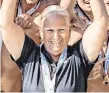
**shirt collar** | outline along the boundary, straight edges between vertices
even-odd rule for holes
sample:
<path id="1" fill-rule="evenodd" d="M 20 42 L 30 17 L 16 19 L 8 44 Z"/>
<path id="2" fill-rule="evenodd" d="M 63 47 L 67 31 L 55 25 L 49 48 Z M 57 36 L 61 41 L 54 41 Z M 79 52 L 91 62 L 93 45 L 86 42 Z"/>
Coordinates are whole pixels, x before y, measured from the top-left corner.
<path id="1" fill-rule="evenodd" d="M 54 61 L 50 55 L 45 48 L 43 42 L 40 46 L 41 51 L 40 49 L 41 53 L 42 52 L 46 59 L 50 64 L 56 63 L 58 62 L 54 62 Z M 70 55 L 69 51 L 70 53 L 69 47 L 68 45 L 67 49 L 68 49 L 67 53 L 67 57 L 71 56 Z"/>
<path id="2" fill-rule="evenodd" d="M 40 45 L 40 49 L 42 49 L 40 51 L 42 52 L 46 59 L 50 64 L 54 63 L 54 62 L 52 58 L 48 52 L 46 50 L 43 43 Z"/>

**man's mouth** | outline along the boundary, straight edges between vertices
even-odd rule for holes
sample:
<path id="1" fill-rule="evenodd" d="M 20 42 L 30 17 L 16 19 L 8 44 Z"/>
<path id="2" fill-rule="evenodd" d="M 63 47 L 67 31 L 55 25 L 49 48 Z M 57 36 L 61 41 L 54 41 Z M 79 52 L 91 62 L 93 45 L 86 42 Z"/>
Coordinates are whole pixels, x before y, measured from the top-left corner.
<path id="1" fill-rule="evenodd" d="M 49 41 L 53 44 L 59 44 L 63 41 Z"/>

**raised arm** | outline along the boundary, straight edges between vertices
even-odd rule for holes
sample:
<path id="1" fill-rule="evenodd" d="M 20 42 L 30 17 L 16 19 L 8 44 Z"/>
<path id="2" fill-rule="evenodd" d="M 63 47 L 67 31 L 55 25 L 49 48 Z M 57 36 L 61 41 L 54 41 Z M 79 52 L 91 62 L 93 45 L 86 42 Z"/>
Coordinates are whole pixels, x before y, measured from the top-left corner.
<path id="1" fill-rule="evenodd" d="M 67 8 L 67 10 L 69 13 L 71 19 L 75 16 L 74 11 L 73 12 L 76 0 L 60 0 L 60 6 L 64 7 L 66 10 Z"/>
<path id="2" fill-rule="evenodd" d="M 86 54 L 90 61 L 94 61 L 97 57 L 101 49 L 106 38 L 107 32 L 107 28 L 108 18 L 105 6 L 103 0 L 90 0 L 90 2 L 92 10 L 94 17 L 94 23 L 93 21 L 92 25 L 89 26 L 83 36 L 83 47 Z"/>
<path id="3" fill-rule="evenodd" d="M 24 32 L 21 27 L 20 27 L 14 23 L 14 17 L 16 4 L 17 0 L 10 0 L 6 1 L 8 0 L 3 0 L 1 9 L 0 13 L 1 11 L 0 16 L 0 29 L 2 36 L 2 38 L 7 48 L 10 53 L 14 58 L 15 60 L 19 58 L 21 54 L 22 48 L 24 43 L 24 39 L 25 35 L 24 37 Z"/>

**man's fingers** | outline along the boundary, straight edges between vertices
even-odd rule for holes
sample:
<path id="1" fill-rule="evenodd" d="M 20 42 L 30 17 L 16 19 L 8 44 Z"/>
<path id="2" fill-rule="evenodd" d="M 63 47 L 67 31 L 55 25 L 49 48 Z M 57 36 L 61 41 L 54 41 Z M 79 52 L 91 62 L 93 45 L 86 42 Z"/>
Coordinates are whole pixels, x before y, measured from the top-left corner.
<path id="1" fill-rule="evenodd" d="M 19 17 L 23 19 L 19 21 L 22 23 L 18 24 L 23 28 L 31 27 L 30 26 L 30 16 L 28 15 L 22 15 Z"/>
<path id="2" fill-rule="evenodd" d="M 105 58 L 100 59 L 98 62 L 96 62 L 88 78 L 88 80 L 96 79 L 102 76 L 103 76 L 103 63 L 105 60 Z"/>
<path id="3" fill-rule="evenodd" d="M 31 26 L 31 22 L 28 21 L 27 20 L 23 26 L 24 30 L 26 28 L 29 28 Z"/>
<path id="4" fill-rule="evenodd" d="M 18 16 L 15 20 L 15 23 L 19 25 L 20 25 L 23 19 L 22 19 L 19 17 Z"/>
<path id="5" fill-rule="evenodd" d="M 23 29 L 27 28 L 28 24 L 29 26 L 29 21 L 27 21 L 23 24 L 22 28 L 25 28 Z"/>
<path id="6" fill-rule="evenodd" d="M 30 19 L 30 16 L 28 15 L 26 15 L 22 18 L 26 21 Z"/>
<path id="7" fill-rule="evenodd" d="M 106 57 L 102 58 L 98 61 L 105 61 L 106 59 Z"/>
<path id="8" fill-rule="evenodd" d="M 18 17 L 18 20 L 19 24 L 17 25 L 20 25 L 22 23 L 23 19 L 24 18 Z"/>
<path id="9" fill-rule="evenodd" d="M 95 63 L 95 67 L 97 65 L 99 65 L 101 64 L 102 66 L 103 61 L 104 63 L 106 59 L 105 57 L 99 60 Z"/>
<path id="10" fill-rule="evenodd" d="M 101 65 L 97 65 L 99 66 L 93 67 L 92 71 L 101 70 L 102 66 L 101 68 Z"/>
<path id="11" fill-rule="evenodd" d="M 26 19 L 28 18 L 24 18 L 20 24 L 20 25 L 23 29 L 23 26 L 27 25 L 28 23 L 29 25 L 29 20 Z"/>
<path id="12" fill-rule="evenodd" d="M 32 26 L 32 23 L 30 21 L 27 27 L 28 28 Z"/>
<path id="13" fill-rule="evenodd" d="M 101 74 L 98 74 L 93 77 L 89 77 L 88 80 L 93 80 L 98 78 L 101 77 Z"/>

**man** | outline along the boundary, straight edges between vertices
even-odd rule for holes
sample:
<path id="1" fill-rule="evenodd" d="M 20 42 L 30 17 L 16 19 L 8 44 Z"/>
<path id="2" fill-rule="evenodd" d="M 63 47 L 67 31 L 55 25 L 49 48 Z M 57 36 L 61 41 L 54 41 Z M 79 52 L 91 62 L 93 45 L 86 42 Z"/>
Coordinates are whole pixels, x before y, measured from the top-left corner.
<path id="1" fill-rule="evenodd" d="M 25 33 L 37 43 L 40 43 L 39 36 L 37 36 L 39 33 L 38 26 L 33 22 L 32 22 L 35 17 L 36 17 L 36 13 L 41 13 L 44 9 L 45 8 L 48 6 L 55 4 L 57 5 L 57 4 L 62 6 L 66 8 L 67 10 L 68 8 L 69 14 L 73 15 L 72 7 L 74 7 L 74 4 L 75 0 L 74 1 L 72 0 L 67 0 L 69 1 L 63 0 L 36 0 L 30 1 L 32 0 L 17 0 L 16 10 L 18 11 L 18 12 L 14 14 L 18 15 L 16 19 L 16 23 L 23 28 Z M 15 62 L 11 60 L 10 55 L 6 48 L 4 44 L 2 44 L 2 54 L 1 73 L 2 73 L 1 76 L 1 90 L 5 92 L 17 92 L 21 91 L 21 82 L 22 78 L 21 77 L 21 73 L 18 67 Z M 3 0 L 0 0 L 0 7 L 1 5 Z M 72 18 L 74 16 L 71 16 L 71 20 Z M 34 8 L 36 9 L 33 9 Z M 12 73 L 14 74 L 11 74 Z"/>
<path id="2" fill-rule="evenodd" d="M 91 63 L 95 61 L 97 57 L 105 39 L 107 32 L 106 27 L 107 29 L 107 21 L 108 19 L 106 10 L 104 4 L 102 0 L 91 0 L 91 5 L 92 9 L 95 19 L 91 26 L 87 29 L 83 37 L 82 41 L 80 41 L 76 44 L 70 47 L 67 47 L 70 36 L 70 18 L 67 11 L 64 9 L 58 6 L 51 6 L 45 9 L 42 15 L 41 30 L 41 36 L 43 40 L 43 44 L 40 47 L 35 44 L 30 38 L 26 36 L 21 28 L 13 22 L 14 18 L 14 12 L 16 1 L 17 0 L 10 0 L 7 5 L 6 0 L 4 0 L 3 5 L 1 9 L 2 13 L 0 18 L 1 22 L 0 21 L 2 38 L 8 50 L 13 57 L 16 61 L 23 72 L 23 91 L 26 92 L 71 92 L 75 91 L 75 92 L 79 91 L 83 92 L 87 90 L 87 78 L 90 71 Z M 95 43 L 96 44 L 100 45 L 95 47 Z M 92 38 L 90 35 L 93 34 Z M 97 37 L 101 37 L 100 39 Z M 7 12 L 10 11 L 10 13 Z M 98 11 L 100 12 L 95 12 Z"/>

